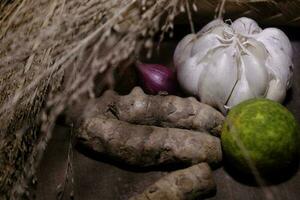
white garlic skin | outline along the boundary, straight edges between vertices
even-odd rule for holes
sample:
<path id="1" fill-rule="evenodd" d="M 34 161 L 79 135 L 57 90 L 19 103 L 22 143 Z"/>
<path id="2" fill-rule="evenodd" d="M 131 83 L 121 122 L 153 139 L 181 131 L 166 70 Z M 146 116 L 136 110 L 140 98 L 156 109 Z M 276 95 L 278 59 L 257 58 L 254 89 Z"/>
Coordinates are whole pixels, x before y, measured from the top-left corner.
<path id="1" fill-rule="evenodd" d="M 181 40 L 176 48 L 174 55 L 174 63 L 177 70 L 177 76 L 181 87 L 189 93 L 199 97 L 201 101 L 218 108 L 224 112 L 229 108 L 245 100 L 257 97 L 264 97 L 275 101 L 282 102 L 286 96 L 286 91 L 291 85 L 291 80 L 293 71 L 292 56 L 292 49 L 291 44 L 287 36 L 280 30 L 276 28 L 271 28 L 261 29 L 255 21 L 245 17 L 236 20 L 230 25 L 225 23 L 220 19 L 216 19 L 205 26 L 196 34 L 189 34 Z"/>

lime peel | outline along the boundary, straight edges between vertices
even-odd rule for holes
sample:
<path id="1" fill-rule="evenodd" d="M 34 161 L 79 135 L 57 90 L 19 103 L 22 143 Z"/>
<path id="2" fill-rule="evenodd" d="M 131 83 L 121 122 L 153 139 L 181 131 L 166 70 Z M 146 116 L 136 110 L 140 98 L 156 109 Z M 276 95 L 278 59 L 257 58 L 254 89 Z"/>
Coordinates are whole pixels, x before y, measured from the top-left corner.
<path id="1" fill-rule="evenodd" d="M 252 99 L 241 103 L 231 109 L 224 123 L 221 137 L 224 156 L 226 160 L 234 169 L 247 174 L 251 174 L 255 169 L 261 174 L 272 174 L 287 168 L 298 158 L 300 141 L 298 124 L 294 116 L 285 107 L 278 103 L 267 99 Z"/>

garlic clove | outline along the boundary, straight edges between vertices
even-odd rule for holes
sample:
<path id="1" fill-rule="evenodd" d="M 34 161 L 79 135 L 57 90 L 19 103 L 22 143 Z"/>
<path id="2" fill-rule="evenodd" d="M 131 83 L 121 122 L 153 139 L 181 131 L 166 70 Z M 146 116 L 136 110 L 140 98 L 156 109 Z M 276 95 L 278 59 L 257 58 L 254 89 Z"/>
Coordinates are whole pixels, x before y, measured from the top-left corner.
<path id="1" fill-rule="evenodd" d="M 198 87 L 198 94 L 202 102 L 203 102 L 218 108 L 223 111 L 224 109 L 224 105 L 227 101 L 237 80 L 237 65 L 235 57 L 234 59 L 235 50 L 232 46 L 227 48 L 220 48 L 215 51 L 212 57 L 206 59 L 210 60 L 206 62 L 204 61 L 206 64 L 205 70 L 203 70 L 199 78 Z"/>
<path id="2" fill-rule="evenodd" d="M 265 97 L 279 102 L 282 102 L 285 96 L 286 92 L 286 90 L 290 87 L 292 80 L 292 72 L 288 72 L 286 71 L 290 69 L 286 69 L 281 67 L 282 66 L 288 61 L 283 58 L 279 55 L 278 58 L 272 57 L 270 56 L 267 60 L 266 65 L 269 71 L 269 75 L 270 73 L 273 77 L 273 80 L 270 81 L 268 91 Z M 284 58 L 288 59 L 285 55 Z M 281 57 L 282 59 L 279 58 Z"/>
<path id="3" fill-rule="evenodd" d="M 245 17 L 241 17 L 233 22 L 231 26 L 236 33 L 245 34 L 243 35 L 257 34 L 261 32 L 262 30 L 255 21 L 249 18 Z"/>
<path id="4" fill-rule="evenodd" d="M 187 92 L 197 96 L 198 92 L 198 80 L 202 71 L 202 70 L 205 66 L 205 63 L 201 62 L 202 58 L 206 56 L 209 56 L 208 53 L 213 51 L 217 48 L 220 48 L 221 43 L 220 42 L 215 35 L 209 34 L 197 40 L 197 41 L 192 48 L 188 47 L 185 48 L 185 51 L 182 55 L 184 55 L 176 60 L 176 57 L 174 57 L 174 63 L 182 62 L 178 59 L 182 59 L 188 50 L 189 54 L 190 53 L 191 58 L 185 60 L 187 61 L 177 66 L 177 74 L 178 80 L 181 85 L 181 87 L 187 91 Z M 178 50 L 176 52 L 179 57 L 180 50 Z M 190 75 L 193 74 L 193 76 Z"/>
<path id="5" fill-rule="evenodd" d="M 287 90 L 290 86 L 292 81 L 291 82 L 292 76 L 292 62 L 290 57 L 285 54 L 281 52 L 276 51 L 275 47 L 274 49 L 269 49 L 268 54 L 269 52 L 269 55 L 267 59 L 265 64 L 268 70 L 270 75 L 271 75 L 275 78 L 269 82 L 268 92 L 267 90 L 266 98 L 268 98 L 275 101 L 282 102 L 285 97 L 286 93 L 286 88 Z"/>
<path id="6" fill-rule="evenodd" d="M 212 49 L 214 49 L 223 44 L 221 42 L 216 35 L 212 34 L 208 34 L 199 38 L 194 42 L 194 46 L 192 48 L 191 52 L 191 56 L 195 56 L 200 60 Z M 195 55 L 196 54 L 198 55 Z"/>
<path id="7" fill-rule="evenodd" d="M 244 51 L 241 56 L 241 63 L 245 65 L 245 71 L 246 79 L 250 88 L 251 88 L 252 92 L 255 96 L 253 97 L 261 97 L 266 94 L 269 79 L 270 79 L 268 72 L 265 65 L 265 61 L 267 57 L 267 53 L 265 49 L 260 42 L 255 41 L 253 40 L 249 40 L 244 45 Z"/>
<path id="8" fill-rule="evenodd" d="M 284 84 L 278 79 L 274 79 L 269 82 L 269 88 L 266 95 L 266 98 L 279 102 L 283 102 L 284 99 L 286 95 L 286 89 L 285 84 Z"/>
<path id="9" fill-rule="evenodd" d="M 293 69 L 292 58 L 292 53 L 293 55 L 291 44 L 287 36 L 280 30 L 276 28 L 266 28 L 259 34 L 255 36 L 256 40 L 263 43 L 268 53 L 268 56 L 266 60 L 266 66 L 269 72 L 274 78 L 274 79 L 270 81 L 266 97 L 267 98 L 280 102 L 284 100 L 286 94 L 286 90 L 291 86 L 291 82 Z"/>
<path id="10" fill-rule="evenodd" d="M 230 96 L 229 100 L 226 105 L 229 109 L 230 108 L 240 103 L 245 100 L 253 98 L 254 96 L 250 89 L 247 81 L 244 75 L 242 77 L 237 83 L 233 91 L 231 96 Z"/>
<path id="11" fill-rule="evenodd" d="M 267 53 L 265 49 L 261 43 L 250 39 L 242 45 L 244 48 L 240 57 L 239 70 L 240 68 L 240 79 L 237 83 L 227 104 L 230 107 L 239 103 L 245 100 L 256 97 L 261 97 L 265 95 L 267 91 L 268 82 L 270 78 L 264 62 L 267 57 Z"/>
<path id="12" fill-rule="evenodd" d="M 264 63 L 257 59 L 253 56 L 249 55 L 245 55 L 241 56 L 241 58 L 245 66 L 245 77 L 247 81 L 249 87 L 254 96 L 252 97 L 261 97 L 266 93 L 266 89 L 268 85 L 269 78 L 268 73 L 265 67 Z"/>
<path id="13" fill-rule="evenodd" d="M 228 101 L 226 105 L 230 108 L 248 99 L 255 97 L 255 96 L 250 87 L 247 79 L 246 70 L 246 65 L 242 59 L 241 60 L 241 64 L 240 62 L 238 66 L 239 70 L 239 79 L 236 84 Z M 251 77 L 251 74 L 248 74 L 248 76 L 250 75 Z"/>
<path id="14" fill-rule="evenodd" d="M 291 57 L 292 57 L 293 52 L 292 51 L 292 47 L 290 42 L 288 38 L 285 34 L 284 32 L 279 29 L 275 28 L 266 28 L 259 34 L 255 36 L 256 39 L 264 44 L 268 51 L 272 48 L 275 48 L 283 52 L 287 55 Z"/>
<path id="15" fill-rule="evenodd" d="M 270 52 L 270 56 L 267 58 L 266 65 L 269 70 L 269 73 L 272 74 L 283 83 L 285 83 L 287 90 L 290 86 L 290 82 L 291 82 L 293 66 L 292 63 L 291 58 L 286 55 L 279 52 Z"/>
<path id="16" fill-rule="evenodd" d="M 176 68 L 182 64 L 180 63 L 182 63 L 190 57 L 192 48 L 193 46 L 193 42 L 196 38 L 196 35 L 194 34 L 190 34 L 186 36 L 180 41 L 175 50 L 173 58 L 175 67 Z"/>
<path id="17" fill-rule="evenodd" d="M 197 57 L 193 57 L 188 59 L 177 68 L 177 79 L 183 89 L 187 92 L 191 94 L 196 95 L 198 94 L 198 81 L 204 67 L 205 67 L 205 63 L 199 62 Z M 193 76 L 190 75 L 193 74 Z"/>
<path id="18" fill-rule="evenodd" d="M 246 48 L 247 52 L 248 53 L 252 55 L 259 60 L 265 61 L 267 59 L 268 55 L 268 53 L 266 49 L 262 43 L 251 38 L 248 38 L 246 42 L 242 45 Z"/>
<path id="19" fill-rule="evenodd" d="M 267 28 L 256 37 L 257 40 L 264 44 L 265 47 L 268 52 L 269 55 L 266 62 L 266 65 L 269 70 L 270 74 L 271 73 L 276 77 L 280 79 L 282 83 L 285 83 L 287 88 L 291 87 L 290 86 L 290 80 L 292 77 L 293 66 L 292 61 L 292 53 L 293 55 L 291 44 L 289 40 L 285 34 L 280 30 L 275 28 Z"/>

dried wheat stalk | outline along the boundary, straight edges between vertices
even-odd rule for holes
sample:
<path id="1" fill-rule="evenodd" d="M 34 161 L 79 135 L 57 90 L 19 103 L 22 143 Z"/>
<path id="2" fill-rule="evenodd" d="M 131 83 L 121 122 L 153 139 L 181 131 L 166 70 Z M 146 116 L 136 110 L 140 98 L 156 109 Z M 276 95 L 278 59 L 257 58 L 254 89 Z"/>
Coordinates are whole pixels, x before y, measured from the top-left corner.
<path id="1" fill-rule="evenodd" d="M 103 77 L 99 86 L 112 83 L 112 70 L 117 67 L 120 62 L 127 60 L 131 60 L 143 45 L 145 39 L 153 37 L 160 29 L 159 23 L 164 23 L 167 28 L 178 11 L 181 1 L 177 0 L 170 1 L 164 0 L 149 1 L 123 0 L 78 0 L 74 1 L 58 0 L 49 1 L 45 0 L 22 0 L 1 6 L 0 23 L 1 28 L 0 35 L 0 88 L 1 92 L 0 99 L 0 126 L 1 130 L 0 155 L 1 160 L 0 167 L 0 196 L 4 198 L 17 198 L 26 191 L 26 180 L 34 174 L 34 168 L 50 137 L 56 116 L 63 111 L 65 107 L 70 106 L 80 95 L 88 93 L 93 97 L 94 78 L 97 74 Z M 152 45 L 150 39 L 146 44 L 149 49 Z M 169 16 L 162 22 L 161 17 L 166 14 Z M 41 131 L 38 136 L 36 131 L 41 124 Z"/>

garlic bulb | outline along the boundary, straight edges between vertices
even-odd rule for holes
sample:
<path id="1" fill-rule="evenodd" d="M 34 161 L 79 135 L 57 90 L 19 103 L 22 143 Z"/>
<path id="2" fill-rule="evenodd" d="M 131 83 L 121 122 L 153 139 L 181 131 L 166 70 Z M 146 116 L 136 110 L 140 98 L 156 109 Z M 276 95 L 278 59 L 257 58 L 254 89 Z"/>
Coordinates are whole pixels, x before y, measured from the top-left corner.
<path id="1" fill-rule="evenodd" d="M 224 112 L 229 108 L 247 99 L 258 97 L 263 97 L 280 102 L 285 98 L 286 91 L 291 85 L 291 79 L 293 70 L 292 57 L 292 48 L 289 40 L 285 34 L 280 30 L 275 28 L 267 28 L 262 30 L 254 20 L 243 17 L 238 19 L 231 24 L 226 24 L 220 19 L 216 19 L 205 26 L 196 34 L 189 34 L 181 40 L 176 48 L 174 55 L 174 63 L 177 70 L 178 81 L 183 89 L 190 93 L 199 97 L 202 102 L 206 103 L 218 108 Z"/>

